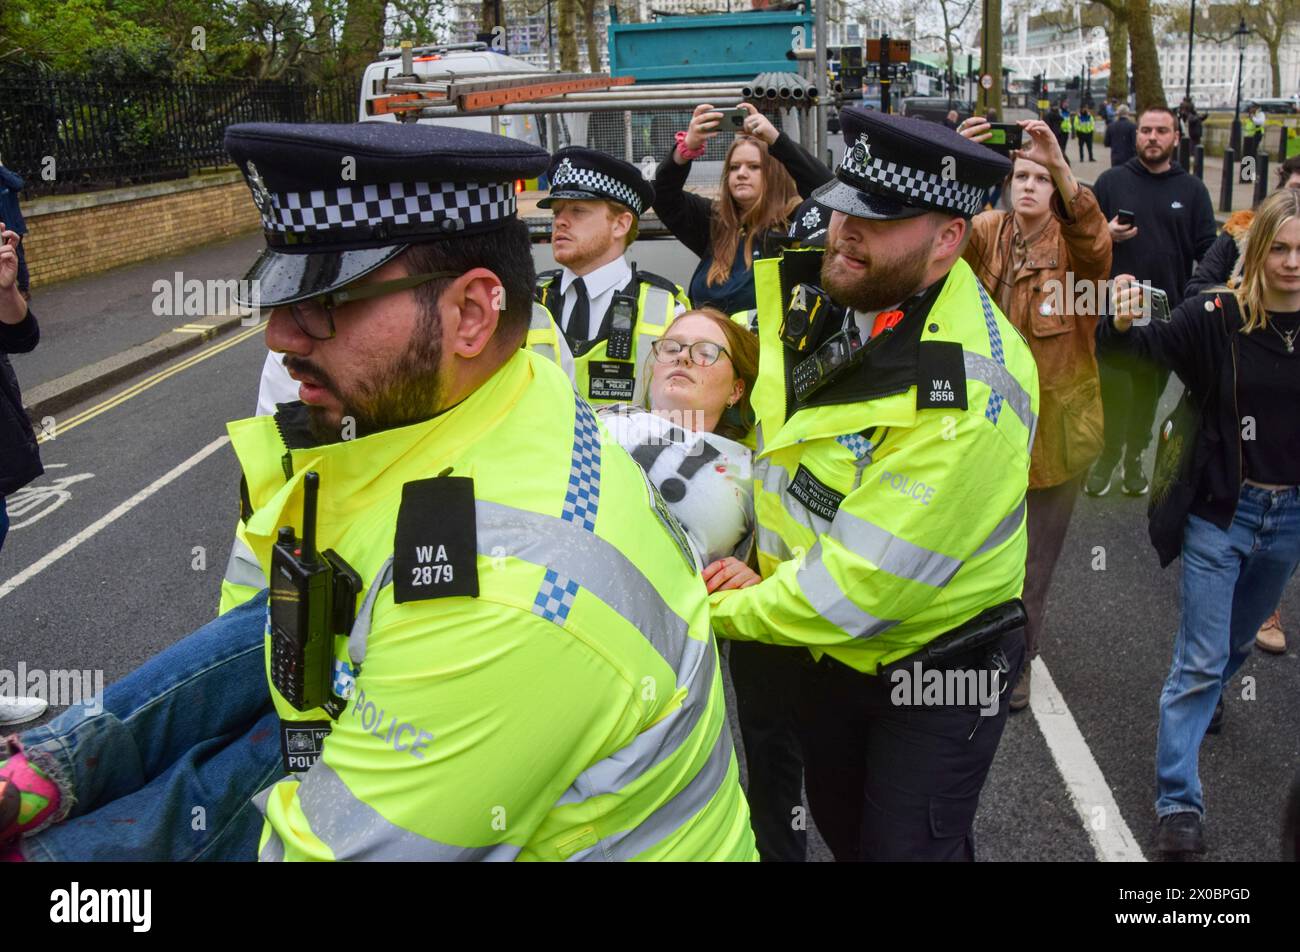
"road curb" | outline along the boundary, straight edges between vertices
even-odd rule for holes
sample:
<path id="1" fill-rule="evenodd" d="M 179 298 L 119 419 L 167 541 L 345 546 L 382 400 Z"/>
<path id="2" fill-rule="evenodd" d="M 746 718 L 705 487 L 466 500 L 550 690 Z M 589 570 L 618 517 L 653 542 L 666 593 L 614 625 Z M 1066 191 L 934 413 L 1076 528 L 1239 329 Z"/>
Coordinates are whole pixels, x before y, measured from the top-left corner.
<path id="1" fill-rule="evenodd" d="M 30 389 L 24 393 L 26 412 L 36 428 L 40 430 L 40 421 L 45 417 L 57 414 L 81 402 L 94 397 L 144 371 L 163 363 L 176 356 L 198 348 L 206 342 L 242 326 L 249 317 L 241 315 L 218 315 L 201 318 L 116 354 Z"/>

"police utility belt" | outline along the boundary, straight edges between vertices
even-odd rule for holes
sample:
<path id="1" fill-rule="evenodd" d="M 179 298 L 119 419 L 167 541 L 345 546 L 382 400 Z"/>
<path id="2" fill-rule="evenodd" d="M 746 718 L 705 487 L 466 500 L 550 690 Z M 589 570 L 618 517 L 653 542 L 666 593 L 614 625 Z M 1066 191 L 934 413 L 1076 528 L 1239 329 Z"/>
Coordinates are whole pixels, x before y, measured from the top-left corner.
<path id="1" fill-rule="evenodd" d="M 1021 598 L 1014 598 L 1005 602 L 992 606 L 961 625 L 936 637 L 917 651 L 884 667 L 877 665 L 876 676 L 886 676 L 895 670 L 912 667 L 919 663 L 923 668 L 946 669 L 993 665 L 1004 675 L 1009 672 L 1009 663 L 999 644 L 1007 635 L 1025 627 L 1027 615 Z"/>

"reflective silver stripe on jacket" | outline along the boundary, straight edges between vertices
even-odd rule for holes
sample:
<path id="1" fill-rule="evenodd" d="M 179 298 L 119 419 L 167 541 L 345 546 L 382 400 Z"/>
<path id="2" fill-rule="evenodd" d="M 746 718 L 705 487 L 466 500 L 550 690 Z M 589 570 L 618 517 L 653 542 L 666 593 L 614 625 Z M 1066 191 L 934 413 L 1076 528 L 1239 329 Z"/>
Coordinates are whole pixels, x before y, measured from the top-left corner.
<path id="1" fill-rule="evenodd" d="M 623 552 L 604 539 L 573 522 L 480 499 L 476 503 L 476 522 L 479 551 L 482 556 L 505 555 L 543 566 L 575 582 L 601 600 L 639 630 L 674 671 L 681 685 L 684 671 L 689 670 L 688 653 L 695 642 L 688 635 L 688 623 L 674 612 L 651 583 Z"/>
<path id="2" fill-rule="evenodd" d="M 284 844 L 274 827 L 270 827 L 268 841 L 262 848 L 257 859 L 261 862 L 280 862 L 284 860 L 285 854 Z M 275 784 L 273 784 L 252 797 L 251 802 L 265 818 L 267 812 L 267 805 Z"/>
<path id="3" fill-rule="evenodd" d="M 896 576 L 940 587 L 945 586 L 966 563 L 911 544 L 857 517 L 840 512 L 831 535 L 855 553 L 870 558 L 878 566 Z M 899 622 L 879 619 L 858 607 L 842 590 L 822 560 L 823 550 L 819 539 L 795 576 L 807 600 L 825 621 L 858 638 L 869 638 L 893 626 Z M 1016 508 L 999 522 L 972 555 L 972 560 L 996 548 L 1014 536 L 1023 523 L 1027 506 L 1023 497 Z"/>
<path id="4" fill-rule="evenodd" d="M 228 561 L 223 581 L 236 585 L 254 588 L 260 590 L 268 587 L 267 579 L 254 552 L 242 538 L 236 537 Z"/>
<path id="5" fill-rule="evenodd" d="M 643 310 L 637 323 L 635 366 L 635 379 L 632 403 L 638 406 L 644 406 L 648 384 L 651 346 L 660 335 L 653 335 L 643 331 L 643 319 L 645 314 L 657 315 L 653 323 L 657 327 L 666 327 L 671 320 L 675 311 L 675 297 L 663 289 L 652 286 L 646 286 Z"/>
<path id="6" fill-rule="evenodd" d="M 810 551 L 807 558 L 796 574 L 796 579 L 806 599 L 823 620 L 856 638 L 870 638 L 898 624 L 898 620 L 880 619 L 863 610 L 844 593 L 831 575 L 822 558 L 823 549 L 820 539 Z"/>
<path id="7" fill-rule="evenodd" d="M 856 555 L 867 559 L 883 570 L 898 577 L 942 589 L 963 566 L 961 561 L 924 548 L 899 537 L 856 515 L 840 510 L 831 526 L 830 537 L 839 542 Z"/>
<path id="8" fill-rule="evenodd" d="M 512 861 L 522 849 L 508 842 L 478 847 L 465 847 L 440 842 L 393 824 L 371 806 L 357 798 L 328 763 L 321 757 L 304 776 L 297 791 L 298 804 L 310 826 L 311 832 L 328 847 L 336 860 L 439 861 Z"/>
<path id="9" fill-rule="evenodd" d="M 797 523 L 804 526 L 818 536 L 830 530 L 831 521 L 814 513 L 803 506 L 787 492 L 790 482 L 790 475 L 785 468 L 769 459 L 760 461 L 760 465 L 756 465 L 755 476 L 760 477 L 764 491 L 778 497 L 786 513 Z"/>
<path id="10" fill-rule="evenodd" d="M 710 804 L 725 780 L 730 766 L 733 750 L 730 726 L 724 722 L 706 763 L 679 792 L 631 829 L 610 834 L 597 844 L 569 857 L 569 862 L 623 861 L 632 859 L 671 836 Z"/>
<path id="11" fill-rule="evenodd" d="M 374 604 L 380 590 L 392 581 L 393 558 L 389 557 L 371 583 L 349 634 L 348 649 L 349 657 L 353 665 L 359 667 L 364 660 L 368 641 L 368 636 L 372 623 Z"/>
<path id="12" fill-rule="evenodd" d="M 1030 446 L 1036 429 L 1037 417 L 1032 411 L 1032 403 L 1030 395 L 1005 366 L 986 356 L 970 351 L 963 351 L 965 370 L 968 379 L 973 379 L 983 383 L 1002 396 L 1005 401 L 1013 410 L 1030 433 Z"/>
<path id="13" fill-rule="evenodd" d="M 546 333 L 553 341 L 528 343 L 529 349 L 562 368 L 572 382 L 575 378 L 575 367 L 574 360 L 566 338 L 560 331 L 549 311 L 535 300 L 532 304 L 529 331 L 531 336 L 533 332 Z"/>
<path id="14" fill-rule="evenodd" d="M 1026 515 L 1026 500 L 1022 497 L 1016 508 L 1001 520 L 986 539 L 970 558 L 974 558 L 994 549 L 1012 537 L 1020 527 Z"/>
<path id="15" fill-rule="evenodd" d="M 636 737 L 631 743 L 583 771 L 556 803 L 562 805 L 580 802 L 605 794 L 618 792 L 675 753 L 692 732 L 707 708 L 715 677 L 717 652 L 712 639 L 708 642 L 691 639 L 684 660 L 687 682 L 687 692 L 679 707 Z"/>

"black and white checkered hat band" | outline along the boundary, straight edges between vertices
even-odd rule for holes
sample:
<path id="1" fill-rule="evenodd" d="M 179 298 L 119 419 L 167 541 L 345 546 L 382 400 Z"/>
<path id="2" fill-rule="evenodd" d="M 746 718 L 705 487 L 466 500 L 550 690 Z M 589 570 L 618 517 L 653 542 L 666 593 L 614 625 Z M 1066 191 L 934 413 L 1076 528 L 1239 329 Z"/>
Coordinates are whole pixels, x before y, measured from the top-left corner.
<path id="1" fill-rule="evenodd" d="M 859 145 L 846 150 L 840 166 L 841 172 L 851 178 L 864 181 L 869 184 L 863 189 L 895 196 L 910 203 L 951 210 L 970 216 L 977 214 L 985 204 L 986 190 L 929 172 L 891 161 L 878 160 L 866 153 L 864 162 L 864 149 Z M 862 187 L 859 182 L 849 181 L 856 187 Z"/>
<path id="2" fill-rule="evenodd" d="M 552 193 L 568 190 L 583 191 L 606 196 L 627 206 L 639 217 L 643 211 L 641 199 L 635 189 L 612 177 L 592 169 L 575 167 L 566 157 L 558 166 L 552 179 L 551 188 Z"/>
<path id="3" fill-rule="evenodd" d="M 516 196 L 513 183 L 452 183 L 396 182 L 378 185 L 363 185 L 325 190 L 283 193 L 261 191 L 253 184 L 255 199 L 268 236 L 283 235 L 288 241 L 310 243 L 312 238 L 324 238 L 327 233 L 335 241 L 342 232 L 379 237 L 401 237 L 477 230 L 473 227 L 500 221 L 516 213 Z"/>

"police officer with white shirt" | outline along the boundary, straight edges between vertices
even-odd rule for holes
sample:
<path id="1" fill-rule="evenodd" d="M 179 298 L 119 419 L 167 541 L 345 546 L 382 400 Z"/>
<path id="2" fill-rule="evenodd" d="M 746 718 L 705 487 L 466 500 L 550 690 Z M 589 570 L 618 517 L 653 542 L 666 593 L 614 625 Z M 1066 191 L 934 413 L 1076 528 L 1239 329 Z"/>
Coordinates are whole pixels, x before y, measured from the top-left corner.
<path id="1" fill-rule="evenodd" d="M 554 317 L 553 326 L 536 314 L 527 345 L 536 350 L 554 349 L 556 360 L 570 370 L 579 393 L 591 403 L 640 402 L 646 384 L 637 371 L 645 366 L 650 346 L 690 303 L 681 287 L 666 278 L 638 269 L 624 255 L 637 236 L 640 214 L 653 203 L 654 189 L 636 166 L 593 149 L 572 147 L 556 152 L 550 168 L 551 191 L 538 205 L 553 210 L 552 249 L 560 269 L 540 273 L 535 297 Z"/>

